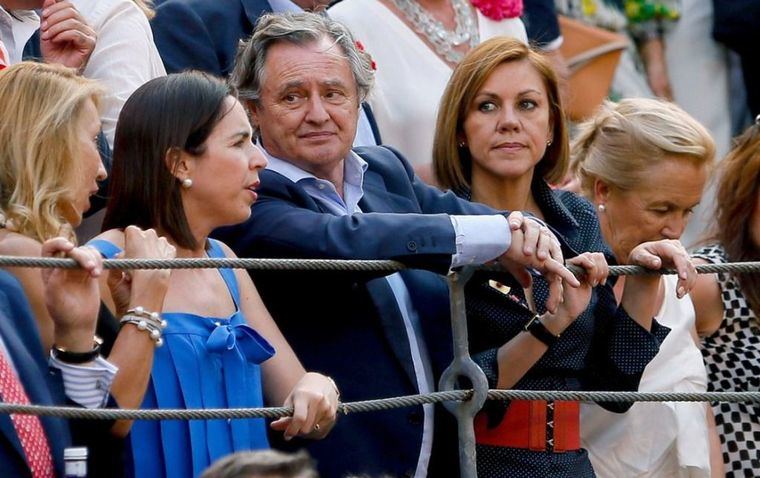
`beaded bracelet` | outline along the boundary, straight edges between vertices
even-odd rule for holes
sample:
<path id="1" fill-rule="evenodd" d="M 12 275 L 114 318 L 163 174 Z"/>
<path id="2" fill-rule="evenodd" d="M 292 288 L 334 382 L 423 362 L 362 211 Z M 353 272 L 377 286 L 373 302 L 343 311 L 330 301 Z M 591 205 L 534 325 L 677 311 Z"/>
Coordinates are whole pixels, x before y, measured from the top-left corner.
<path id="1" fill-rule="evenodd" d="M 160 313 L 148 311 L 139 306 L 127 311 L 120 321 L 120 325 L 129 324 L 135 325 L 140 330 L 148 332 L 156 347 L 163 346 L 162 332 L 168 325 L 166 320 L 161 319 Z"/>

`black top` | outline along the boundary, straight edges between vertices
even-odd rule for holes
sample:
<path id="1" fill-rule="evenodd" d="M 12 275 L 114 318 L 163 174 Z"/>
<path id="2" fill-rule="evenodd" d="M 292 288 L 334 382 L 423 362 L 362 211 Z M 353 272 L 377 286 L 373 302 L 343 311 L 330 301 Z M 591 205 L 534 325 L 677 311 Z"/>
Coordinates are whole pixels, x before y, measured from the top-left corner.
<path id="1" fill-rule="evenodd" d="M 595 287 L 589 306 L 561 335 L 559 339 L 518 382 L 513 388 L 528 390 L 591 390 L 636 391 L 644 368 L 659 350 L 659 345 L 670 330 L 654 321 L 650 332 L 645 330 L 617 305 L 613 291 L 613 277 L 606 284 Z M 473 358 L 485 372 L 491 388 L 496 388 L 498 376 L 497 349 L 521 332 L 533 315 L 528 307 L 523 290 L 511 276 L 502 273 L 478 272 L 465 288 L 470 347 Z M 603 240 L 595 210 L 588 201 L 570 192 L 551 190 L 543 180 L 535 180 L 532 185 L 532 192 L 547 224 L 563 237 L 568 246 L 578 252 L 603 252 L 611 264 L 615 260 Z M 548 473 L 552 476 L 594 476 L 584 451 L 574 458 L 566 456 L 548 468 L 550 461 L 563 454 L 537 453 L 524 450 L 482 450 L 478 447 L 479 476 L 500 476 L 508 465 L 511 476 L 533 476 L 537 473 Z M 548 284 L 540 275 L 533 275 L 533 298 L 538 313 L 543 315 L 548 294 Z M 509 402 L 489 401 L 484 409 L 492 426 L 499 425 Z M 604 403 L 605 408 L 620 412 L 627 410 L 631 404 L 619 403 Z M 510 288 L 500 290 L 490 281 L 496 281 Z M 469 199 L 469 191 L 457 191 L 459 195 Z M 489 469 L 483 469 L 487 460 Z"/>

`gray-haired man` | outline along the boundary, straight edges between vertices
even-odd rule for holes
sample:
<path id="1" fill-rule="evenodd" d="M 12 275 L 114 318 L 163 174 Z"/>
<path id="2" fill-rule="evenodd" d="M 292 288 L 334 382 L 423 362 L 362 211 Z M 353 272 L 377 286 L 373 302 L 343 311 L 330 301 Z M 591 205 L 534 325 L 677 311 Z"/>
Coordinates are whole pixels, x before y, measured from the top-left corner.
<path id="1" fill-rule="evenodd" d="M 486 207 L 459 200 L 417 180 L 410 165 L 392 149 L 384 147 L 351 148 L 360 103 L 372 87 L 371 59 L 356 48 L 352 35 L 340 23 L 312 14 L 262 17 L 250 41 L 240 53 L 232 78 L 248 108 L 269 162 L 250 221 L 219 233 L 243 257 L 296 257 L 354 259 L 394 259 L 425 270 L 409 270 L 385 276 L 300 273 L 254 275 L 267 306 L 305 366 L 331 374 L 340 385 L 343 401 L 350 401 L 429 392 L 451 357 L 447 287 L 440 275 L 452 267 L 498 259 L 523 278 L 527 267 L 534 267 L 578 285 L 576 280 L 562 265 L 562 254 L 556 239 L 547 228 L 516 213 L 508 218 Z M 394 476 L 449 476 L 456 473 L 456 437 L 445 414 L 434 420 L 435 407 L 426 406 L 343 416 L 326 440 L 308 445 L 324 476 L 341 476 L 351 473 L 389 473 Z M 551 308 L 560 297 L 561 282 L 555 280 Z"/>

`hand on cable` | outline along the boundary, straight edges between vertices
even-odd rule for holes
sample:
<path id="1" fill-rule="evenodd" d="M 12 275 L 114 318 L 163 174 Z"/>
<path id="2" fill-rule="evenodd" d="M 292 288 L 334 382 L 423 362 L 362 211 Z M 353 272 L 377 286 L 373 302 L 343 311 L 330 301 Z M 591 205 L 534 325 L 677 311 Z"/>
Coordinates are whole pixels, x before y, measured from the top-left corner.
<path id="1" fill-rule="evenodd" d="M 683 298 L 696 285 L 697 275 L 696 269 L 688 252 L 678 240 L 659 240 L 661 241 L 646 242 L 637 246 L 630 252 L 627 263 L 633 265 L 639 265 L 651 269 L 672 268 L 677 270 L 678 280 L 676 288 L 677 298 Z M 631 317 L 644 319 L 653 317 L 656 313 L 655 306 L 659 292 L 661 276 L 657 275 L 632 275 L 626 277 L 621 304 Z"/>
<path id="2" fill-rule="evenodd" d="M 531 277 L 528 268 L 535 269 L 544 275 L 549 285 L 549 294 L 546 305 L 547 310 L 554 312 L 562 299 L 563 287 L 563 281 L 572 287 L 580 287 L 580 282 L 564 265 L 563 255 L 559 241 L 549 229 L 537 220 L 525 217 L 519 212 L 512 212 L 508 217 L 511 234 L 511 245 L 499 259 L 500 263 L 508 270 L 523 287 L 529 287 L 531 283 Z"/>
<path id="3" fill-rule="evenodd" d="M 87 23 L 72 3 L 67 0 L 60 1 L 56 0 L 44 0 L 41 16 L 41 30 L 40 43 L 42 56 L 46 63 L 56 63 L 72 68 L 81 73 L 84 69 L 96 45 L 97 34 Z"/>
<path id="4" fill-rule="evenodd" d="M 129 309 L 139 306 L 151 311 L 158 311 L 162 309 L 164 297 L 168 289 L 171 269 L 140 269 L 125 271 L 111 269 L 107 281 L 116 310 L 117 316 L 122 317 Z M 176 249 L 163 237 L 159 237 L 155 230 L 149 229 L 144 231 L 136 226 L 128 226 L 124 231 L 124 251 L 117 256 L 121 258 L 142 258 L 171 259 L 176 256 Z"/>
<path id="5" fill-rule="evenodd" d="M 580 279 L 580 286 L 576 288 L 564 288 L 563 300 L 559 305 L 555 313 L 547 313 L 543 318 L 544 325 L 555 335 L 561 334 L 567 327 L 573 323 L 588 306 L 591 298 L 593 288 L 600 284 L 605 284 L 609 273 L 609 268 L 604 254 L 587 252 L 567 260 L 568 264 L 583 267 L 584 274 Z"/>
<path id="6" fill-rule="evenodd" d="M 54 323 L 55 344 L 73 352 L 84 352 L 92 349 L 100 303 L 98 279 L 103 270 L 101 257 L 97 250 L 89 246 L 77 247 L 69 240 L 64 237 L 57 237 L 43 242 L 41 253 L 42 257 L 66 257 L 74 259 L 82 267 L 74 269 L 42 268 L 41 272 L 44 289 L 46 307 Z"/>
<path id="7" fill-rule="evenodd" d="M 283 417 L 271 423 L 272 429 L 284 432 L 284 439 L 289 440 L 295 436 L 304 436 L 310 438 L 323 438 L 331 430 L 335 423 L 339 399 L 339 392 L 333 380 L 321 374 L 309 372 L 300 379 L 286 399 L 283 406 L 292 406 L 294 410 L 292 417 Z"/>

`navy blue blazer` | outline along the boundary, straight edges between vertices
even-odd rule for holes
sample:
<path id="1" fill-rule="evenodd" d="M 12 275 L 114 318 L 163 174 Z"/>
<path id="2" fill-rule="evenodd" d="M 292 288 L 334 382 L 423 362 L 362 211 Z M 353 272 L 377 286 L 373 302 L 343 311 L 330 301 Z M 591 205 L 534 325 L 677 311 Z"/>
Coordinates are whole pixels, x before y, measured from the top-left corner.
<path id="1" fill-rule="evenodd" d="M 554 0 L 525 0 L 522 19 L 525 25 L 528 38 L 531 43 L 542 47 L 556 40 L 561 34 L 558 20 L 555 8 Z"/>
<path id="2" fill-rule="evenodd" d="M 233 68 L 239 42 L 249 37 L 259 16 L 272 10 L 267 0 L 165 0 L 157 5 L 156 15 L 151 22 L 154 39 L 168 74 L 190 69 L 195 69 L 205 71 L 221 77 L 227 76 Z"/>
<path id="3" fill-rule="evenodd" d="M 43 351 L 35 321 L 21 286 L 12 275 L 4 271 L 0 271 L 0 334 L 31 402 L 35 404 L 50 405 L 66 403 L 62 379 L 59 371 L 48 367 L 47 356 Z M 9 416 L 2 414 L 0 418 L 0 468 L 3 476 L 30 477 L 29 468 L 19 440 Z M 63 475 L 63 451 L 71 442 L 68 426 L 61 418 L 41 417 L 42 422 L 53 457 L 58 477 Z"/>
<path id="4" fill-rule="evenodd" d="M 443 193 L 415 178 L 412 167 L 395 151 L 385 147 L 368 147 L 355 150 L 369 165 L 364 177 L 364 196 L 359 204 L 364 214 L 336 216 L 323 209 L 301 186 L 273 171 L 263 170 L 258 201 L 254 204 L 251 218 L 241 225 L 221 229 L 214 234 L 231 246 L 240 257 L 367 259 L 394 259 L 409 265 L 426 269 L 401 271 L 421 320 L 436 380 L 452 358 L 448 289 L 441 273 L 447 272 L 455 246 L 455 236 L 448 214 L 495 214 L 491 208 L 459 199 L 453 193 Z M 251 271 L 257 287 L 275 320 L 307 370 L 321 371 L 333 377 L 340 388 L 342 400 L 351 401 L 418 393 L 409 346 L 402 318 L 390 286 L 378 274 Z M 342 476 L 350 472 L 404 476 L 415 472 L 422 436 L 422 407 L 341 416 L 327 439 L 297 445 L 306 446 L 317 459 L 322 476 Z M 436 418 L 436 434 L 430 476 L 449 476 L 457 466 L 457 438 L 452 418 L 444 412 Z"/>

